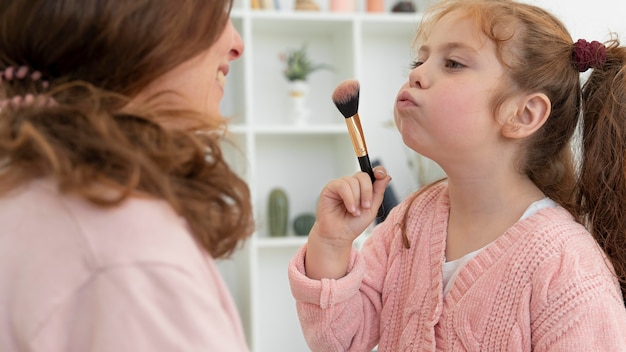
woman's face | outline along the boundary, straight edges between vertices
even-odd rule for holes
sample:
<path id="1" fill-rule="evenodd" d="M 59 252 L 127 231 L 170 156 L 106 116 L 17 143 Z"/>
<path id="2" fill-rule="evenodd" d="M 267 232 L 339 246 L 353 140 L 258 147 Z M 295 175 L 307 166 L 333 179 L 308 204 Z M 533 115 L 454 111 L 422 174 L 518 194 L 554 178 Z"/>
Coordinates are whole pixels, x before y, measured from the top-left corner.
<path id="1" fill-rule="evenodd" d="M 242 55 L 244 48 L 242 40 L 239 34 L 229 20 L 225 29 L 217 41 L 207 52 L 202 55 L 201 62 L 195 67 L 196 73 L 192 74 L 192 86 L 194 81 L 200 86 L 192 87 L 193 91 L 188 91 L 188 95 L 197 94 L 198 108 L 202 108 L 212 116 L 219 116 L 220 113 L 219 106 L 224 93 L 225 78 L 229 71 L 229 63 Z M 203 81 L 207 86 L 202 86 Z M 200 89 L 206 87 L 204 91 Z"/>
<path id="2" fill-rule="evenodd" d="M 166 73 L 151 84 L 135 98 L 135 101 L 141 101 L 152 96 L 153 94 L 164 91 L 175 91 L 180 97 L 167 96 L 167 105 L 175 104 L 184 109 L 190 109 L 207 114 L 212 117 L 221 117 L 220 110 L 220 102 L 223 96 L 225 80 L 230 68 L 230 62 L 240 57 L 244 51 L 244 47 L 241 37 L 229 20 L 218 40 L 207 50 L 183 63 Z"/>

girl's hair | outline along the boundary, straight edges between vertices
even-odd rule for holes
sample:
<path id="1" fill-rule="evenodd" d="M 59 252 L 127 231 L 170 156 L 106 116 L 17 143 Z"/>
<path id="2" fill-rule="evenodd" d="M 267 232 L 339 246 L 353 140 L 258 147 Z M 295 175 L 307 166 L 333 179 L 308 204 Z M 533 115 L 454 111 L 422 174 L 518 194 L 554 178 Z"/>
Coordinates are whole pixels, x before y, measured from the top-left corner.
<path id="1" fill-rule="evenodd" d="M 219 116 L 210 118 L 197 112 L 158 108 L 154 102 L 124 112 L 122 108 L 151 83 L 180 64 L 209 49 L 227 25 L 232 0 L 143 0 L 121 1 L 89 0 L 0 0 L 0 68 L 27 66 L 30 70 L 42 72 L 42 80 L 5 80 L 0 88 L 0 99 L 31 94 L 51 96 L 55 103 L 42 106 L 35 104 L 3 109 L 0 113 L 0 158 L 2 165 L 0 176 L 0 192 L 4 193 L 32 179 L 43 177 L 55 177 L 62 192 L 80 195 L 100 206 L 116 206 L 131 196 L 148 196 L 165 200 L 185 219 L 198 242 L 215 258 L 229 256 L 253 230 L 249 190 L 245 182 L 230 169 L 222 155 L 219 129 L 225 127 L 226 120 Z M 164 128 L 160 122 L 185 119 L 180 128 Z"/>
<path id="2" fill-rule="evenodd" d="M 580 213 L 588 225 L 590 231 L 609 257 L 621 282 L 622 292 L 626 301 L 626 91 L 626 48 L 620 46 L 615 38 L 607 46 L 605 65 L 593 70 L 583 86 L 582 99 L 583 113 L 581 166 L 579 182 L 579 195 Z"/>

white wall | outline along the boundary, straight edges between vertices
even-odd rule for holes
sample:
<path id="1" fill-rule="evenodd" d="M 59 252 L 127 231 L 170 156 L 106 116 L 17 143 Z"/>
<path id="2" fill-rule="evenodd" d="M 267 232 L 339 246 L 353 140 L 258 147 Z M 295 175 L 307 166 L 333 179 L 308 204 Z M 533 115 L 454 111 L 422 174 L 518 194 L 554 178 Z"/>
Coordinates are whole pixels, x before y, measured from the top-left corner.
<path id="1" fill-rule="evenodd" d="M 569 30 L 574 41 L 581 38 L 590 41 L 594 40 L 603 41 L 610 39 L 610 32 L 617 32 L 625 45 L 626 43 L 626 1 L 622 0 L 525 0 L 525 2 L 539 6 L 548 10 L 561 19 L 565 24 Z"/>

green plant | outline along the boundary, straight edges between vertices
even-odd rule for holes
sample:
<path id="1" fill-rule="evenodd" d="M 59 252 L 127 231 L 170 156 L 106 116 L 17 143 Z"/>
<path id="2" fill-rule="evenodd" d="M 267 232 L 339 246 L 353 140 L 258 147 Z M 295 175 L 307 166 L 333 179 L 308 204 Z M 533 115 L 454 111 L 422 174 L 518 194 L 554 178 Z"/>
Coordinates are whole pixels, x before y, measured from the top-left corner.
<path id="1" fill-rule="evenodd" d="M 305 81 L 310 74 L 318 70 L 325 69 L 332 69 L 331 65 L 323 63 L 314 63 L 309 57 L 307 53 L 307 47 L 305 43 L 303 46 L 298 49 L 289 49 L 286 54 L 281 54 L 280 59 L 286 63 L 286 66 L 283 72 L 288 81 L 292 81 L 301 80 Z"/>

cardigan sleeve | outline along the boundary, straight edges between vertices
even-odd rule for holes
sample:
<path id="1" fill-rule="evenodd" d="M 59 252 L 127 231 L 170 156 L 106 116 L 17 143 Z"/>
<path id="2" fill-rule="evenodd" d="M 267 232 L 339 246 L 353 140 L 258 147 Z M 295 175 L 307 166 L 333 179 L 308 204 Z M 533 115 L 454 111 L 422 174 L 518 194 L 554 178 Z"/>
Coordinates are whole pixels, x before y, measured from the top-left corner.
<path id="1" fill-rule="evenodd" d="M 331 279 L 313 280 L 307 277 L 305 271 L 306 243 L 294 256 L 289 266 L 289 279 L 292 293 L 296 301 L 296 306 L 304 336 L 310 348 L 315 351 L 369 351 L 378 343 L 380 336 L 380 316 L 382 308 L 382 293 L 383 283 L 387 274 L 385 269 L 390 238 L 386 234 L 393 226 L 391 221 L 386 221 L 374 228 L 374 233 L 367 240 L 361 252 L 353 247 L 347 275 L 339 279 Z"/>

